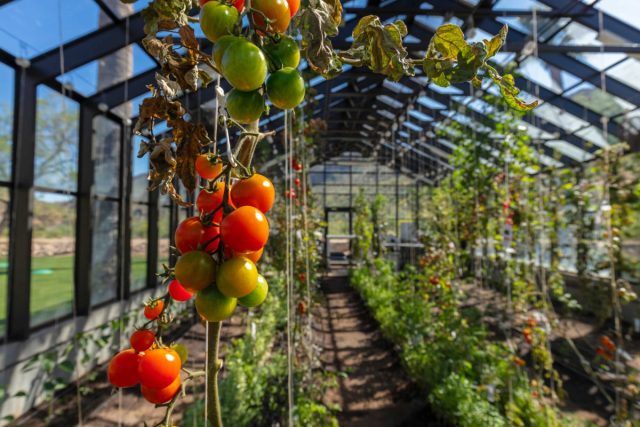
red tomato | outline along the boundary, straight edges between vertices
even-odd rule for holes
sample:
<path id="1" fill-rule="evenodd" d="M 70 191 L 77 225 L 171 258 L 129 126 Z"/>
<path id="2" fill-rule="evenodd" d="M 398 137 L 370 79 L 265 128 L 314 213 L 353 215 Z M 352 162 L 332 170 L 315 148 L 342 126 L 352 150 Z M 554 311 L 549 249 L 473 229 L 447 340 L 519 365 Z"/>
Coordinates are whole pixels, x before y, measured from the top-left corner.
<path id="1" fill-rule="evenodd" d="M 261 211 L 251 206 L 244 206 L 237 209 L 223 219 L 221 226 L 221 238 L 225 245 L 235 252 L 241 252 L 241 253 L 258 251 L 264 247 L 269 237 L 269 225 L 267 219 Z"/>
<path id="2" fill-rule="evenodd" d="M 196 171 L 201 178 L 208 180 L 212 180 L 220 176 L 223 170 L 223 165 L 220 161 L 219 158 L 209 154 L 201 154 L 196 158 L 195 167 Z"/>
<path id="3" fill-rule="evenodd" d="M 298 307 L 298 312 L 300 315 L 304 315 L 306 312 L 306 304 L 303 302 L 299 302 Z"/>
<path id="4" fill-rule="evenodd" d="M 175 241 L 177 249 L 183 254 L 191 251 L 198 250 L 202 236 L 204 232 L 204 226 L 198 217 L 190 217 L 181 222 L 178 226 L 175 233 Z"/>
<path id="5" fill-rule="evenodd" d="M 300 0 L 287 0 L 289 6 L 291 17 L 294 17 L 297 13 L 299 11 L 300 5 Z"/>
<path id="6" fill-rule="evenodd" d="M 182 302 L 186 301 L 193 297 L 193 294 L 185 289 L 180 283 L 179 281 L 174 279 L 168 286 L 168 291 L 170 295 L 175 301 Z"/>
<path id="7" fill-rule="evenodd" d="M 141 357 L 138 366 L 138 374 L 140 379 L 140 383 L 144 386 L 157 389 L 161 389 L 169 386 L 179 375 L 181 367 L 181 361 L 178 354 L 174 350 L 166 348 L 154 349 L 144 353 Z"/>
<path id="8" fill-rule="evenodd" d="M 137 352 L 143 352 L 149 349 L 153 344 L 155 340 L 155 333 L 150 330 L 146 329 L 140 329 L 135 331 L 130 338 L 130 343 L 132 348 Z"/>
<path id="9" fill-rule="evenodd" d="M 166 403 L 173 399 L 173 398 L 179 390 L 181 385 L 181 379 L 179 374 L 172 383 L 166 387 L 160 389 L 152 388 L 145 386 L 141 386 L 141 392 L 144 398 L 149 402 L 157 405 Z"/>
<path id="10" fill-rule="evenodd" d="M 115 387 L 122 388 L 132 387 L 136 385 L 140 382 L 137 369 L 140 358 L 140 355 L 137 354 L 134 349 L 127 349 L 115 355 L 110 362 L 108 368 L 107 373 L 109 382 Z"/>
<path id="11" fill-rule="evenodd" d="M 302 181 L 298 178 L 295 178 L 294 181 L 294 185 L 296 186 L 300 186 L 301 182 Z"/>
<path id="12" fill-rule="evenodd" d="M 291 200 L 296 198 L 297 196 L 296 191 L 292 189 L 290 190 L 285 191 L 285 196 L 287 199 L 291 199 Z"/>
<path id="13" fill-rule="evenodd" d="M 147 319 L 151 320 L 155 320 L 160 316 L 164 309 L 164 302 L 161 298 L 160 300 L 154 300 L 149 303 L 145 305 L 144 311 L 144 315 Z"/>
<path id="14" fill-rule="evenodd" d="M 232 188 L 230 194 L 235 206 L 239 207 L 244 206 L 252 206 L 265 213 L 270 210 L 273 205 L 275 198 L 275 190 L 271 181 L 262 175 L 258 174 L 254 174 L 249 178 L 237 182 Z"/>
<path id="15" fill-rule="evenodd" d="M 201 190 L 196 200 L 196 206 L 201 214 L 209 214 L 222 205 L 223 201 L 225 187 L 225 183 L 217 183 L 215 186 L 213 191 Z M 221 221 L 223 214 L 223 210 L 221 207 L 214 215 L 213 222 L 218 223 Z M 229 202 L 232 207 L 236 207 L 230 197 Z M 233 192 L 233 186 L 231 190 Z"/>

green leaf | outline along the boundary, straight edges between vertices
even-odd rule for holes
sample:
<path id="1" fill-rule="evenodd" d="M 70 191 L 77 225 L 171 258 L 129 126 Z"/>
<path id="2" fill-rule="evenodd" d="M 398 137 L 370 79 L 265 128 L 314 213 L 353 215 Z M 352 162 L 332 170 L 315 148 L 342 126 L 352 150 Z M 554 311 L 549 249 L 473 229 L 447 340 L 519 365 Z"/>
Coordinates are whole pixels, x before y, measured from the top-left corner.
<path id="1" fill-rule="evenodd" d="M 340 0 L 309 0 L 308 6 L 302 8 L 296 19 L 296 25 L 302 34 L 302 53 L 312 70 L 326 78 L 331 78 L 342 72 L 342 63 L 333 48 L 330 38 L 339 35 L 339 26 L 342 20 L 342 6 Z"/>
<path id="2" fill-rule="evenodd" d="M 341 58 L 348 59 L 349 63 L 361 66 L 365 66 L 376 73 L 384 75 L 396 81 L 405 76 L 411 76 L 415 74 L 413 65 L 403 44 L 403 40 L 408 33 L 406 25 L 401 20 L 384 26 L 378 16 L 369 15 L 362 18 L 355 28 L 352 35 L 354 40 L 350 49 L 341 54 Z"/>
<path id="3" fill-rule="evenodd" d="M 20 392 L 16 392 L 13 396 L 14 398 L 21 397 L 26 397 L 27 395 L 28 394 L 24 391 L 18 391 Z"/>
<path id="4" fill-rule="evenodd" d="M 61 370 L 71 373 L 72 372 L 75 370 L 75 366 L 71 361 L 67 360 L 65 361 L 64 361 L 58 365 Z"/>
<path id="5" fill-rule="evenodd" d="M 456 59 L 460 52 L 468 46 L 464 38 L 464 35 L 460 27 L 454 24 L 446 24 L 439 27 L 436 31 L 430 42 L 427 54 L 427 57 L 432 57 L 437 54 L 442 59 Z"/>
<path id="6" fill-rule="evenodd" d="M 501 94 L 509 106 L 515 110 L 524 112 L 529 111 L 538 106 L 537 100 L 528 104 L 518 98 L 520 91 L 515 85 L 514 75 L 508 74 L 501 76 L 496 69 L 485 63 L 485 68 L 489 76 L 493 81 L 493 82 L 499 86 Z"/>
<path id="7" fill-rule="evenodd" d="M 495 36 L 490 40 L 483 40 L 483 42 L 486 46 L 487 50 L 487 59 L 489 59 L 496 55 L 505 43 L 508 32 L 508 26 L 504 25 L 496 36 Z"/>

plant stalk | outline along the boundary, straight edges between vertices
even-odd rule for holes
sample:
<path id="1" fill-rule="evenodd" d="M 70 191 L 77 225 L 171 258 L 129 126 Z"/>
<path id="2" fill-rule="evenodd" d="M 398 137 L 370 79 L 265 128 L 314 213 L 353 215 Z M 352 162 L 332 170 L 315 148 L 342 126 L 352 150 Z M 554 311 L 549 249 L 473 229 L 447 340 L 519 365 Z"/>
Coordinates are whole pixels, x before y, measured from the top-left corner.
<path id="1" fill-rule="evenodd" d="M 212 427 L 223 427 L 220 401 L 219 396 L 218 379 L 218 375 L 222 367 L 222 360 L 218 358 L 219 352 L 219 345 L 222 323 L 220 322 L 209 322 L 208 335 L 208 349 L 207 347 L 208 359 L 206 368 L 207 372 L 206 382 L 207 380 L 207 400 L 208 404 L 206 410 L 207 414 L 208 425 Z"/>

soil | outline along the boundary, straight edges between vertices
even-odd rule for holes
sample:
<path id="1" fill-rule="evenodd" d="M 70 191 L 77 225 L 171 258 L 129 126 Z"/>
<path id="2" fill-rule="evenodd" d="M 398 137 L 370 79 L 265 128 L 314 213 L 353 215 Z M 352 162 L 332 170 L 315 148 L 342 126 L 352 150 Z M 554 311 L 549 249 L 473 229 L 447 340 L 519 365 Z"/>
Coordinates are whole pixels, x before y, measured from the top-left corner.
<path id="1" fill-rule="evenodd" d="M 319 314 L 316 329 L 321 338 L 319 343 L 323 348 L 322 359 L 325 369 L 338 373 L 338 389 L 329 390 L 326 396 L 327 403 L 340 405 L 343 411 L 337 415 L 341 426 L 352 427 L 390 427 L 441 426 L 429 409 L 416 386 L 408 379 L 392 346 L 383 338 L 375 321 L 370 315 L 359 295 L 351 288 L 345 271 L 328 274 L 323 283 L 323 290 L 326 297 L 326 303 Z"/>

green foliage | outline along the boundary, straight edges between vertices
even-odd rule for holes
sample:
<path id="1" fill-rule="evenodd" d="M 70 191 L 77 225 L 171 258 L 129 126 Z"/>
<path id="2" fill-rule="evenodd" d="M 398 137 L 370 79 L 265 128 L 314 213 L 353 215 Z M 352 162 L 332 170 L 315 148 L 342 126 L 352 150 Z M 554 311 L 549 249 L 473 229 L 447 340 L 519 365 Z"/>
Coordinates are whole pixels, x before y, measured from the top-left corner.
<path id="1" fill-rule="evenodd" d="M 374 237 L 374 224 L 371 220 L 372 213 L 369 204 L 367 203 L 366 196 L 362 188 L 355 200 L 355 212 L 354 231 L 356 236 L 354 248 L 354 259 L 361 262 L 369 259 L 370 252 Z"/>

